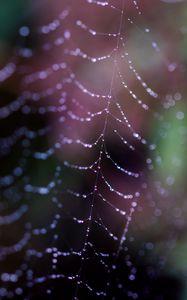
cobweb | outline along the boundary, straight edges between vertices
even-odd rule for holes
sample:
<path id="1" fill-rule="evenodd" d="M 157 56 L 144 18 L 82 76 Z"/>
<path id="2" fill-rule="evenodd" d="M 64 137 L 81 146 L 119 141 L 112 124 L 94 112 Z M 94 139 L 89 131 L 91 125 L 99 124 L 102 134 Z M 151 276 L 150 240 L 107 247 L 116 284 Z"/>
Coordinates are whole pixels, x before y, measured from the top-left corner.
<path id="1" fill-rule="evenodd" d="M 145 19 L 141 7 L 141 1 L 64 0 L 52 2 L 44 1 L 35 5 L 34 10 L 40 16 L 33 26 L 23 25 L 19 30 L 19 44 L 14 51 L 12 57 L 0 71 L 0 82 L 6 86 L 6 82 L 18 80 L 16 92 L 11 91 L 5 95 L 8 103 L 1 104 L 0 117 L 2 126 L 1 141 L 1 214 L 0 218 L 1 232 L 0 261 L 0 299 L 123 299 L 147 299 L 136 282 L 143 272 L 138 270 L 139 263 L 134 259 L 136 250 L 133 246 L 133 242 L 139 235 L 141 219 L 138 215 L 152 201 L 154 192 L 161 198 L 169 197 L 169 188 L 165 189 L 157 183 L 150 187 L 152 170 L 154 170 L 153 151 L 158 162 L 160 158 L 157 147 L 157 142 L 151 136 L 151 131 L 148 125 L 152 119 L 156 124 L 163 121 L 162 108 L 169 108 L 172 99 L 158 91 L 158 81 L 154 81 L 154 76 L 159 76 L 156 64 L 162 65 L 164 71 L 169 73 L 175 70 L 176 65 L 163 56 L 158 43 Z M 150 77 L 142 67 L 147 64 L 155 64 L 155 71 Z M 175 91 L 176 102 L 180 97 L 179 91 Z M 147 243 L 147 249 L 151 249 L 153 244 Z M 31 46 L 26 40 L 31 36 Z M 143 54 L 146 48 L 149 58 Z M 143 252 L 138 249 L 140 259 Z M 133 30 L 134 34 L 133 40 L 130 34 Z"/>

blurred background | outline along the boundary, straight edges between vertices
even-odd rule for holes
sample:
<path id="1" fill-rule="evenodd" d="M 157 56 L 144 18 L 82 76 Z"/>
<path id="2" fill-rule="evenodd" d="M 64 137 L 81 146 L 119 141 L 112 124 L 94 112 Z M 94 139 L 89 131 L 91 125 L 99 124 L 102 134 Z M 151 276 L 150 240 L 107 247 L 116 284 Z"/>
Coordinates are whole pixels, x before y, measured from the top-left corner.
<path id="1" fill-rule="evenodd" d="M 94 251 L 110 253 L 107 263 L 111 267 L 115 260 L 116 270 L 109 276 L 112 280 L 106 299 L 124 299 L 187 300 L 187 204 L 186 170 L 187 122 L 186 118 L 187 38 L 187 6 L 185 1 L 126 1 L 124 18 L 121 30 L 122 39 L 117 47 L 117 55 L 113 50 L 116 46 L 116 35 L 118 31 L 122 2 L 110 1 L 108 5 L 95 5 L 82 0 L 40 1 L 7 0 L 0 3 L 0 156 L 0 298 L 27 299 L 72 299 L 76 284 L 67 277 L 78 272 L 80 267 L 80 257 L 72 257 L 66 253 L 83 249 L 87 225 L 83 222 L 90 213 L 90 197 L 94 188 L 97 164 L 101 146 L 104 153 L 98 178 L 89 240 L 95 247 L 86 250 L 87 257 L 96 255 Z M 83 268 L 82 277 L 96 290 L 102 289 L 109 277 L 94 259 Z M 105 122 L 106 98 L 96 95 L 109 95 L 114 65 L 114 58 L 118 66 L 112 85 L 112 98 L 103 145 L 101 133 Z M 119 244 L 107 236 L 111 232 L 120 240 L 124 226 L 127 230 L 126 239 L 118 257 L 114 259 Z M 111 188 L 125 194 L 139 194 L 134 211 L 131 201 L 122 201 Z M 80 287 L 80 299 L 96 299 L 95 295 Z M 117 165 L 131 173 L 120 174 Z M 64 275 L 52 279 L 51 274 Z M 146 108 L 133 99 L 141 100 Z M 116 208 L 127 215 L 117 214 Z M 124 126 L 127 119 L 131 127 Z M 83 166 L 93 166 L 84 170 Z M 84 141 L 83 147 L 79 141 Z M 74 165 L 68 169 L 68 164 Z M 133 92 L 136 98 L 131 97 Z"/>

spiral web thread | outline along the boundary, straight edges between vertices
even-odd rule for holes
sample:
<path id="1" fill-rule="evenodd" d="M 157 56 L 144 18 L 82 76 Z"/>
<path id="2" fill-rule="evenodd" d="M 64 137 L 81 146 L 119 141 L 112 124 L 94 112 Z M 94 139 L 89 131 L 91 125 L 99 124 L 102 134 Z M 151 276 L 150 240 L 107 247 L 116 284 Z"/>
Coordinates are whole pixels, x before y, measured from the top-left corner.
<path id="1" fill-rule="evenodd" d="M 155 117 L 161 117 L 151 109 L 151 102 L 160 101 L 160 97 L 141 76 L 136 69 L 127 47 L 126 28 L 136 27 L 136 18 L 143 18 L 138 1 L 105 1 L 81 0 L 82 10 L 90 14 L 101 11 L 101 15 L 110 10 L 110 16 L 114 13 L 118 22 L 116 31 L 107 33 L 98 30 L 89 25 L 89 20 L 83 15 L 83 20 L 76 15 L 76 6 L 65 4 L 63 10 L 56 18 L 45 25 L 38 26 L 37 34 L 42 41 L 38 50 L 47 60 L 59 48 L 63 59 L 36 71 L 31 71 L 30 62 L 37 55 L 33 49 L 24 47 L 17 49 L 16 56 L 0 70 L 0 81 L 4 83 L 17 73 L 22 75 L 22 90 L 17 98 L 0 108 L 0 121 L 11 120 L 15 114 L 25 118 L 39 116 L 44 117 L 50 115 L 51 121 L 45 126 L 32 129 L 25 124 L 18 127 L 10 134 L 1 138 L 1 156 L 6 158 L 13 154 L 18 143 L 21 154 L 10 172 L 0 177 L 1 195 L 2 200 L 0 224 L 4 231 L 20 229 L 24 231 L 18 241 L 17 237 L 20 233 L 16 234 L 16 241 L 10 245 L 0 247 L 0 254 L 2 265 L 0 299 L 19 297 L 30 299 L 36 286 L 42 286 L 39 294 L 53 296 L 54 288 L 53 282 L 59 280 L 62 285 L 70 281 L 73 287 L 72 299 L 83 299 L 82 290 L 93 297 L 107 298 L 119 254 L 124 251 L 129 226 L 142 195 L 142 188 L 146 186 L 144 179 L 144 172 L 128 168 L 128 161 L 118 162 L 111 152 L 109 140 L 113 138 L 119 148 L 123 148 L 143 160 L 144 166 L 148 171 L 153 169 L 151 158 L 147 157 L 142 159 L 142 155 L 137 149 L 139 144 L 149 152 L 156 150 L 156 145 L 151 143 L 138 132 L 126 109 L 127 105 L 136 111 L 143 111 L 146 117 L 148 113 Z M 97 48 L 97 39 L 112 43 L 113 48 L 98 57 L 84 51 L 84 42 L 80 47 L 74 46 L 73 40 L 77 32 L 93 43 L 90 48 Z M 47 183 L 33 182 L 28 170 L 30 162 L 38 163 L 44 172 L 48 162 L 55 157 L 55 162 L 50 173 L 51 178 Z M 87 80 L 85 69 L 91 70 L 97 66 L 108 64 L 109 79 L 104 88 Z M 134 78 L 146 95 L 145 102 L 133 89 L 123 71 L 124 63 L 128 73 Z M 150 28 L 137 29 L 147 36 L 155 55 L 160 52 L 159 46 L 152 38 Z M 130 188 L 121 189 L 116 183 L 111 182 L 111 171 L 117 172 L 116 178 L 123 182 L 134 182 Z M 49 143 L 48 149 L 35 149 L 35 142 L 50 136 L 56 136 Z M 19 258 L 16 270 L 7 271 L 4 263 L 11 257 L 16 258 L 17 253 Z M 134 281 L 136 274 L 136 269 L 127 257 L 125 267 L 129 266 L 129 280 Z M 38 226 L 31 212 L 33 203 L 35 208 L 40 201 L 37 213 L 42 216 Z M 127 294 L 129 298 L 138 299 L 138 293 L 128 290 Z M 47 261 L 47 271 L 37 269 L 42 261 Z M 22 27 L 19 33 L 23 37 L 29 34 L 28 28 Z M 51 211 L 43 224 L 42 214 L 47 208 Z M 85 189 L 79 184 L 81 175 L 86 179 Z M 87 274 L 93 271 L 95 263 L 97 271 L 90 280 Z M 133 18 L 128 15 L 127 2 L 133 11 Z M 73 182 L 74 188 L 66 182 L 66 173 L 70 178 L 69 183 Z M 102 279 L 100 283 L 95 279 L 100 272 Z M 87 272 L 88 261 L 91 261 L 91 269 Z M 78 67 L 74 67 L 73 61 L 79 61 Z M 71 273 L 68 273 L 67 265 L 71 265 Z M 38 241 L 44 239 L 38 250 Z M 102 239 L 104 239 L 107 246 L 103 248 Z M 50 85 L 51 76 L 55 82 Z M 24 60 L 24 65 L 18 62 Z M 123 287 L 118 283 L 118 289 Z M 110 139 L 109 131 L 113 135 Z M 111 212 L 111 216 L 104 217 Z M 76 270 L 72 266 L 75 262 Z M 64 267 L 59 266 L 64 262 Z M 101 91 L 97 91 L 97 85 Z M 73 209 L 73 204 L 77 210 Z"/>

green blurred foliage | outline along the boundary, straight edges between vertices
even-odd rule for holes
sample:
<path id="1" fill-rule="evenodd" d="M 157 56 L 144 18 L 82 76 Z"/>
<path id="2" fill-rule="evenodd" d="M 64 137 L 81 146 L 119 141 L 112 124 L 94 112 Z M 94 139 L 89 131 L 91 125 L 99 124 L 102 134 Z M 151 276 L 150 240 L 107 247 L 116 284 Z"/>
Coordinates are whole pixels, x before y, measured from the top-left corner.
<path id="1" fill-rule="evenodd" d="M 29 12 L 30 8 L 30 1 L 28 0 L 1 0 L 0 3 L 0 40 L 3 41 L 10 42 L 14 40 L 16 38 L 19 27 L 23 24 L 23 22 L 27 20 L 27 16 Z"/>
<path id="2" fill-rule="evenodd" d="M 160 122 L 155 129 L 154 135 L 157 141 L 159 156 L 155 155 L 154 158 L 156 165 L 155 174 L 163 184 L 166 184 L 167 177 L 172 176 L 174 179 L 174 187 L 176 190 L 176 186 L 181 187 L 181 184 L 184 184 L 184 180 L 187 167 L 187 163 L 185 159 L 186 155 L 187 143 L 187 121 L 185 117 L 186 108 L 180 105 L 176 105 L 173 109 L 167 110 L 164 116 L 164 121 Z M 181 114 L 181 119 L 176 117 Z"/>

